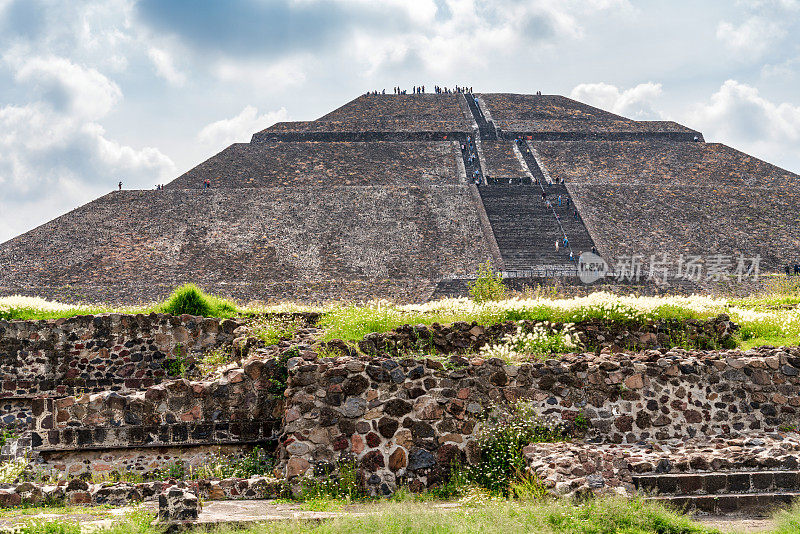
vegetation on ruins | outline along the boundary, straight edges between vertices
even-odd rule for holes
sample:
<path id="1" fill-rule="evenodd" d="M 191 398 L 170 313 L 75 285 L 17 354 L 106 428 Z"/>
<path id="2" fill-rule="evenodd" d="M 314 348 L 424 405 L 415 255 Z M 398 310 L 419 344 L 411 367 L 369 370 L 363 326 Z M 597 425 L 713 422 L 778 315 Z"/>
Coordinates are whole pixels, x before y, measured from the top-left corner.
<path id="1" fill-rule="evenodd" d="M 514 493 L 514 488 L 534 488 L 534 492 L 544 496 L 544 491 L 536 492 L 537 483 L 525 473 L 525 462 L 522 450 L 525 446 L 534 443 L 559 441 L 570 437 L 570 428 L 562 422 L 541 417 L 530 402 L 521 401 L 508 406 L 496 406 L 492 412 L 486 415 L 477 434 L 477 443 L 480 449 L 480 459 L 477 463 L 459 468 L 464 471 L 459 475 L 465 483 L 477 485 L 496 495 L 507 496 Z"/>
<path id="2" fill-rule="evenodd" d="M 207 317 L 231 317 L 237 315 L 239 311 L 233 302 L 206 293 L 194 284 L 186 284 L 177 288 L 163 304 L 156 308 L 159 312 L 180 315 L 184 314 Z"/>
<path id="3" fill-rule="evenodd" d="M 287 303 L 275 306 L 254 305 L 237 307 L 232 302 L 203 293 L 198 287 L 182 286 L 167 301 L 149 306 L 118 308 L 65 304 L 32 297 L 0 297 L 0 319 L 12 320 L 49 319 L 99 313 L 135 313 L 200 311 L 204 315 L 227 317 L 238 315 L 255 316 L 254 332 L 268 344 L 289 338 L 299 325 L 289 320 L 265 318 L 278 313 L 313 311 L 321 314 L 319 325 L 324 331 L 323 340 L 339 339 L 356 341 L 373 332 L 385 332 L 407 324 L 416 325 L 446 324 L 461 321 L 490 325 L 511 320 L 516 321 L 527 320 L 539 323 L 573 323 L 593 319 L 602 321 L 637 324 L 661 320 L 707 319 L 725 313 L 740 326 L 739 347 L 746 348 L 763 345 L 797 345 L 800 341 L 800 282 L 776 277 L 766 293 L 746 298 L 728 298 L 697 295 L 648 297 L 597 292 L 582 297 L 564 298 L 547 294 L 525 295 L 499 300 L 484 300 L 469 298 L 443 299 L 422 304 L 400 305 L 385 301 L 375 301 L 358 305 L 340 304 L 312 307 Z"/>
<path id="4" fill-rule="evenodd" d="M 531 331 L 526 331 L 522 321 L 518 325 L 515 333 L 507 335 L 498 343 L 484 346 L 479 353 L 482 358 L 489 358 L 496 357 L 508 361 L 512 361 L 526 355 L 545 355 L 557 353 L 572 352 L 580 350 L 581 344 L 573 324 L 569 323 L 563 324 L 560 328 L 546 320 L 545 322 L 536 323 Z"/>
<path id="5" fill-rule="evenodd" d="M 297 330 L 303 326 L 304 322 L 299 319 L 290 317 L 278 316 L 274 317 L 270 316 L 257 316 L 253 321 L 248 324 L 248 328 L 250 335 L 259 338 L 266 345 L 272 345 L 284 340 L 288 340 L 292 338 Z"/>
<path id="6" fill-rule="evenodd" d="M 506 298 L 507 294 L 507 289 L 503 281 L 500 271 L 495 271 L 491 260 L 488 260 L 479 266 L 476 281 L 468 283 L 470 297 L 476 302 L 500 301 Z"/>

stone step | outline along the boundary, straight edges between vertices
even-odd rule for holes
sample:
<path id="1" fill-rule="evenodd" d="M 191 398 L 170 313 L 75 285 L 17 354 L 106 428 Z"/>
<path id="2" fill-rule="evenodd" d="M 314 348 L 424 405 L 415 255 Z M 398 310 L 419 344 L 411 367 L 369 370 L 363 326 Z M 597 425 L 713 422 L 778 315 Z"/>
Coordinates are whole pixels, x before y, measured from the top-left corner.
<path id="1" fill-rule="evenodd" d="M 712 495 L 682 495 L 647 497 L 643 500 L 665 504 L 674 509 L 688 512 L 725 515 L 732 514 L 747 514 L 770 515 L 777 509 L 791 505 L 800 496 L 800 492 L 793 491 L 785 492 L 747 493 Z"/>
<path id="2" fill-rule="evenodd" d="M 632 476 L 633 482 L 637 490 L 647 494 L 670 495 L 714 495 L 734 493 L 758 493 L 780 491 L 800 491 L 800 471 L 730 471 L 728 472 L 710 472 L 680 473 L 637 475 Z"/>

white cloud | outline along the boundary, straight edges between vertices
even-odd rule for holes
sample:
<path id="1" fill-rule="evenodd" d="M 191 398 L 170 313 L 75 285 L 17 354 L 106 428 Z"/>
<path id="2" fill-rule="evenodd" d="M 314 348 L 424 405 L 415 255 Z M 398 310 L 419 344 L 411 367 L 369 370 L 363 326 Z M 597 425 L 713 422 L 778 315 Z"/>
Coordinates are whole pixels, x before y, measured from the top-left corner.
<path id="1" fill-rule="evenodd" d="M 220 120 L 207 125 L 201 129 L 197 137 L 200 142 L 215 148 L 221 148 L 236 142 L 249 142 L 252 134 L 278 122 L 288 120 L 288 113 L 284 108 L 259 115 L 257 108 L 247 105 L 238 115 L 229 119 Z"/>
<path id="2" fill-rule="evenodd" d="M 0 202 L 0 211 L 5 222 L 0 229 L 0 242 L 49 219 L 56 213 L 62 212 L 84 203 L 112 189 L 118 180 L 122 180 L 128 188 L 143 187 L 149 188 L 173 175 L 175 169 L 171 160 L 157 149 L 148 147 L 139 149 L 124 145 L 108 137 L 100 124 L 61 113 L 45 103 L 38 102 L 22 106 L 9 105 L 0 108 L 0 186 L 3 192 Z"/>
<path id="3" fill-rule="evenodd" d="M 41 91 L 42 97 L 49 101 L 51 105 L 77 117 L 90 120 L 96 119 L 106 115 L 122 98 L 122 92 L 118 86 L 97 70 L 78 65 L 63 57 L 25 57 L 15 52 L 6 55 L 4 59 L 11 65 L 15 72 L 16 81 L 27 84 Z"/>
<path id="4" fill-rule="evenodd" d="M 307 58 L 303 57 L 291 57 L 271 64 L 265 65 L 263 61 L 257 60 L 242 60 L 226 58 L 217 62 L 212 68 L 213 73 L 221 82 L 242 84 L 252 87 L 273 92 L 300 85 L 306 80 L 305 65 Z"/>
<path id="5" fill-rule="evenodd" d="M 723 42 L 730 51 L 747 59 L 759 58 L 772 48 L 775 43 L 783 38 L 787 32 L 784 24 L 778 20 L 772 20 L 759 16 L 752 16 L 737 26 L 724 20 L 717 25 L 716 38 Z"/>
<path id="6" fill-rule="evenodd" d="M 653 109 L 653 102 L 662 94 L 662 84 L 647 82 L 626 90 L 622 90 L 616 86 L 601 82 L 597 83 L 581 84 L 575 87 L 570 94 L 571 98 L 575 99 L 625 117 L 640 120 L 651 120 L 661 118 L 661 113 Z"/>
<path id="7" fill-rule="evenodd" d="M 162 49 L 151 46 L 148 50 L 148 55 L 155 67 L 157 74 L 173 86 L 180 87 L 186 83 L 186 76 L 175 67 L 172 57 L 169 53 Z"/>
<path id="8" fill-rule="evenodd" d="M 756 88 L 733 80 L 727 80 L 708 102 L 694 106 L 690 115 L 686 117 L 686 122 L 703 131 L 707 141 L 724 142 L 776 164 L 797 168 L 799 162 L 796 154 L 797 146 L 800 141 L 800 107 L 789 103 L 775 103 L 761 96 Z"/>

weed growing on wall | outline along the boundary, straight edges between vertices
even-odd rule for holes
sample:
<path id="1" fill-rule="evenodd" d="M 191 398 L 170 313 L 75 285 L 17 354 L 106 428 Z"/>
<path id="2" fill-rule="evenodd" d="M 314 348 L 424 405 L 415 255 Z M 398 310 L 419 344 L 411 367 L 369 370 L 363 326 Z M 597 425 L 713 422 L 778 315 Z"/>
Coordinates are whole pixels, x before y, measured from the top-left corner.
<path id="1" fill-rule="evenodd" d="M 250 335 L 259 338 L 267 345 L 271 345 L 276 344 L 283 340 L 289 340 L 293 338 L 295 334 L 304 324 L 302 320 L 298 319 L 283 317 L 269 317 L 261 316 L 252 320 L 248 325 Z"/>
<path id="2" fill-rule="evenodd" d="M 20 457 L 0 463 L 0 483 L 13 483 L 20 477 L 29 465 L 28 458 Z"/>
<path id="3" fill-rule="evenodd" d="M 301 496 L 301 500 L 332 499 L 343 499 L 350 502 L 363 498 L 364 494 L 359 485 L 357 469 L 355 463 L 349 462 L 344 462 L 338 465 L 338 471 L 323 478 L 313 478 L 305 479 L 302 483 Z"/>
<path id="4" fill-rule="evenodd" d="M 224 478 L 248 478 L 252 476 L 268 474 L 272 471 L 275 465 L 274 458 L 263 449 L 256 446 L 249 454 L 239 458 L 232 455 L 223 455 L 215 454 L 206 463 L 195 469 L 191 470 L 191 479 Z"/>
<path id="5" fill-rule="evenodd" d="M 522 451 L 525 446 L 534 443 L 559 441 L 568 437 L 568 431 L 564 424 L 558 421 L 544 418 L 539 415 L 531 402 L 521 401 L 507 407 L 496 407 L 481 424 L 477 437 L 477 442 L 480 449 L 480 461 L 476 464 L 463 467 L 468 480 L 496 494 L 508 496 L 512 483 L 522 483 L 526 480 L 525 471 L 525 462 Z"/>
<path id="6" fill-rule="evenodd" d="M 205 352 L 198 363 L 198 369 L 200 372 L 201 376 L 206 376 L 212 373 L 218 368 L 231 362 L 232 361 L 232 357 L 229 351 L 227 351 L 222 348 L 218 348 Z"/>
<path id="7" fill-rule="evenodd" d="M 480 349 L 479 355 L 484 358 L 500 358 L 510 363 L 526 355 L 544 355 L 575 351 L 582 347 L 576 331 L 571 323 L 564 324 L 560 328 L 556 325 L 546 321 L 535 324 L 532 330 L 526 330 L 522 321 L 518 325 L 515 333 L 504 336 L 499 343 L 486 345 Z"/>
<path id="8" fill-rule="evenodd" d="M 477 303 L 491 301 L 499 301 L 505 299 L 507 295 L 507 289 L 503 281 L 500 273 L 494 270 L 491 260 L 487 260 L 485 263 L 480 265 L 478 271 L 478 275 L 475 281 L 468 284 L 470 297 Z"/>

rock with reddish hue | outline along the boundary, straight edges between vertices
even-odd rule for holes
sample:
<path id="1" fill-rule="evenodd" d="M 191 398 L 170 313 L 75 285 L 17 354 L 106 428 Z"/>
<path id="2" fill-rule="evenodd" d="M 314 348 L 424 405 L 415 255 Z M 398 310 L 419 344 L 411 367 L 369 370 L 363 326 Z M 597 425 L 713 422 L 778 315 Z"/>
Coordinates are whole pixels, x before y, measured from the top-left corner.
<path id="1" fill-rule="evenodd" d="M 297 457 L 293 457 L 288 460 L 286 471 L 286 477 L 290 479 L 294 477 L 304 475 L 309 468 L 311 464 L 304 458 Z"/>
<path id="2" fill-rule="evenodd" d="M 360 464 L 362 468 L 369 472 L 375 472 L 386 465 L 383 453 L 378 450 L 373 450 L 366 453 L 362 458 Z"/>
<path id="3" fill-rule="evenodd" d="M 391 454 L 389 458 L 389 467 L 392 471 L 396 472 L 406 467 L 407 463 L 407 458 L 406 451 L 402 448 L 398 446 Z"/>

